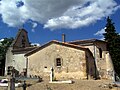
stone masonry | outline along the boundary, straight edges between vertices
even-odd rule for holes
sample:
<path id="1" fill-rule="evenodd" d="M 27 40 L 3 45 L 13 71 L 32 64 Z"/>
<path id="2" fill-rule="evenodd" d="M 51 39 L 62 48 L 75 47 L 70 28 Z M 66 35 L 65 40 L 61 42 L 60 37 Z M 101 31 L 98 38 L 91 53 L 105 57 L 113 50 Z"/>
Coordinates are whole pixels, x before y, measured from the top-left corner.
<path id="1" fill-rule="evenodd" d="M 27 57 L 28 59 L 28 75 L 39 75 L 44 77 L 45 76 L 49 76 L 51 66 L 52 68 L 53 66 L 55 73 L 55 77 L 58 79 L 68 79 L 72 78 L 77 79 L 87 79 L 88 77 L 88 73 L 91 77 L 94 76 L 94 63 L 91 62 L 94 62 L 93 57 L 90 57 L 89 53 L 87 51 L 73 48 L 67 47 L 66 46 L 53 43 L 51 44 L 46 47 Z M 62 65 L 60 66 L 56 66 L 56 58 L 60 58 L 61 59 L 61 63 Z M 88 70 L 87 72 L 87 68 L 88 66 Z M 88 60 L 89 62 L 86 61 Z"/>

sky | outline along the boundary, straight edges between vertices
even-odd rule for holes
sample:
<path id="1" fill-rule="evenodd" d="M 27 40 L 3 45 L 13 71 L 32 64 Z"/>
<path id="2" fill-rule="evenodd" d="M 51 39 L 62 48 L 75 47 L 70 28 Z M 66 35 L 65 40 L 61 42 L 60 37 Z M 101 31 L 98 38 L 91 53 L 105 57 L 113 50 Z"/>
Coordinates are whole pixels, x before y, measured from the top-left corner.
<path id="1" fill-rule="evenodd" d="M 28 36 L 31 43 L 38 43 L 42 45 L 43 44 L 52 40 L 56 40 L 61 41 L 62 39 L 63 32 L 66 36 L 66 41 L 70 41 L 88 39 L 92 39 L 94 38 L 99 39 L 103 39 L 103 35 L 106 23 L 106 18 L 109 16 L 115 24 L 116 32 L 120 34 L 120 0 L 0 0 L 0 39 L 6 38 L 15 37 L 17 33 L 20 28 L 24 28 L 28 33 Z"/>

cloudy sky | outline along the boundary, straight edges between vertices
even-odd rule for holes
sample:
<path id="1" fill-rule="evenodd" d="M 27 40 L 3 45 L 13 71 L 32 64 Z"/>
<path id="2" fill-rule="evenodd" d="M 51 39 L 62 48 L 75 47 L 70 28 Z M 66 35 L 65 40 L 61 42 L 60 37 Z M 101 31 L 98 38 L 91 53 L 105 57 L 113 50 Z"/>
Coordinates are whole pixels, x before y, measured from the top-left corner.
<path id="1" fill-rule="evenodd" d="M 84 39 L 88 39 L 92 38 L 103 39 L 102 33 L 104 33 L 104 30 L 107 16 L 108 16 L 112 19 L 115 24 L 116 30 L 119 34 L 120 32 L 120 5 L 120 0 L 0 0 L 0 39 L 7 37 L 15 37 L 17 32 L 19 28 L 23 28 L 24 27 L 28 32 L 29 38 L 32 43 L 38 43 L 42 44 L 47 42 L 51 40 L 61 40 L 61 34 L 64 33 L 66 34 L 66 40 L 68 41 Z"/>

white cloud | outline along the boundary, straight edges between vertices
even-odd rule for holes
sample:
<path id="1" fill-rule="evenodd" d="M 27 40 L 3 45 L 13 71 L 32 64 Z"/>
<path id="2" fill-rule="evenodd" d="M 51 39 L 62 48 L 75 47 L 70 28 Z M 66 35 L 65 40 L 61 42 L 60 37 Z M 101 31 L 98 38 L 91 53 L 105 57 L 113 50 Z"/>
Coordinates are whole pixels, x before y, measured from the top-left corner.
<path id="1" fill-rule="evenodd" d="M 38 43 L 33 43 L 30 45 L 35 46 L 42 46 Z"/>
<path id="2" fill-rule="evenodd" d="M 1 42 L 5 40 L 4 39 L 0 39 L 0 46 L 1 45 L 3 44 Z"/>
<path id="3" fill-rule="evenodd" d="M 33 23 L 33 28 L 37 27 L 37 23 Z"/>
<path id="4" fill-rule="evenodd" d="M 48 20 L 48 21 L 45 26 L 45 28 L 50 28 L 54 29 L 59 28 L 74 28 L 72 29 L 85 26 L 95 22 L 95 21 L 100 20 L 100 19 L 109 15 L 113 13 L 114 13 L 114 11 L 118 9 L 119 7 L 120 9 L 120 6 L 116 6 L 116 3 L 111 0 L 96 0 L 96 1 L 91 3 L 89 6 L 83 7 L 81 9 L 77 9 L 77 7 L 73 9 L 71 9 L 65 13 L 64 14 L 63 16 L 55 18 Z M 67 17 L 67 19 L 63 18 L 66 17 Z"/>
<path id="5" fill-rule="evenodd" d="M 30 19 L 30 20 L 35 21 L 39 23 L 44 24 L 44 28 L 56 29 L 61 28 L 72 28 L 72 29 L 85 26 L 97 21 L 97 20 L 101 20 L 100 19 L 114 13 L 118 8 L 120 8 L 114 0 L 4 0 L 0 1 L 0 13 L 2 16 L 2 21 L 12 27 L 18 27 L 23 25 L 26 21 Z M 16 5 L 17 1 L 23 1 L 24 3 L 24 5 L 18 8 Z"/>
<path id="6" fill-rule="evenodd" d="M 36 28 L 38 24 L 34 22 L 30 22 L 32 23 L 32 32 L 35 32 L 35 28 Z"/>
<path id="7" fill-rule="evenodd" d="M 4 39 L 0 39 L 0 42 L 4 41 Z"/>
<path id="8" fill-rule="evenodd" d="M 106 27 L 96 32 L 94 35 L 99 36 L 103 36 L 103 35 L 105 32 Z"/>
<path id="9" fill-rule="evenodd" d="M 103 28 L 95 33 L 94 35 L 96 36 L 100 36 L 102 38 L 99 40 L 104 40 L 104 36 L 103 35 L 105 32 L 106 27 Z"/>

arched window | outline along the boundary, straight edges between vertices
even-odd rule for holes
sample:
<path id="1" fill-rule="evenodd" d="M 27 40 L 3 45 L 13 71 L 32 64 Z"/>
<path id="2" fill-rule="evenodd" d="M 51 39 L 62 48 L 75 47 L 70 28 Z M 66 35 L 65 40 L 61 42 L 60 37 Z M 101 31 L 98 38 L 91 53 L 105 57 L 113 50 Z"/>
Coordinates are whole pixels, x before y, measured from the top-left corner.
<path id="1" fill-rule="evenodd" d="M 56 58 L 56 65 L 57 67 L 61 67 L 62 63 L 62 62 L 61 58 Z"/>
<path id="2" fill-rule="evenodd" d="M 101 59 L 102 57 L 102 50 L 103 49 L 99 48 L 99 53 Z"/>

